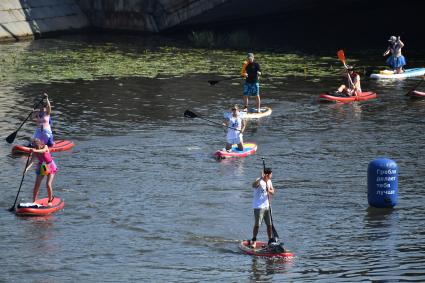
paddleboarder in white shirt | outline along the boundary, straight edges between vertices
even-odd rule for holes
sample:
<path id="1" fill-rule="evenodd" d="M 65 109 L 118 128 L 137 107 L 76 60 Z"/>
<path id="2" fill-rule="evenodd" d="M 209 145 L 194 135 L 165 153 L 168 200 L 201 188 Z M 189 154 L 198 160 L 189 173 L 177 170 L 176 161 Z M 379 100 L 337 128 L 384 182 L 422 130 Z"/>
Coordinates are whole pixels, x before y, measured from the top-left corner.
<path id="1" fill-rule="evenodd" d="M 264 220 L 267 226 L 267 231 L 269 242 L 272 241 L 273 233 L 273 228 L 270 210 L 269 195 L 270 194 L 274 195 L 275 191 L 271 180 L 272 174 L 271 168 L 265 168 L 262 173 L 262 177 L 257 179 L 252 183 L 253 191 L 253 203 L 254 215 L 255 221 L 253 229 L 253 236 L 250 242 L 251 247 L 255 249 L 256 243 L 256 238 L 258 234 L 259 228 Z"/>
<path id="2" fill-rule="evenodd" d="M 238 105 L 233 105 L 231 109 L 231 114 L 227 116 L 223 123 L 223 126 L 227 127 L 227 135 L 226 139 L 227 141 L 225 149 L 227 151 L 231 151 L 233 144 L 237 144 L 238 150 L 242 151 L 244 149 L 243 144 L 243 133 L 245 129 L 246 125 L 245 121 L 242 118 L 239 111 Z"/>

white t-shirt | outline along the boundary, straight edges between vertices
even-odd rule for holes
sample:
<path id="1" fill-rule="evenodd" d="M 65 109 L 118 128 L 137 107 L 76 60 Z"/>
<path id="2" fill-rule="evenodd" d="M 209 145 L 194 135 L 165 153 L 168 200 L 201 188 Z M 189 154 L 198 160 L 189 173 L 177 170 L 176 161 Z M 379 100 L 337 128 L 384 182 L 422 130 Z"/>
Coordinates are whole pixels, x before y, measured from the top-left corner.
<path id="1" fill-rule="evenodd" d="M 242 120 L 239 116 L 237 117 L 230 116 L 229 118 L 228 116 L 228 127 L 232 127 L 230 128 L 228 128 L 227 137 L 227 139 L 235 139 L 239 137 L 241 133 L 240 131 L 242 126 Z M 237 129 L 239 130 L 230 129 L 233 128 Z"/>
<path id="2" fill-rule="evenodd" d="M 253 202 L 252 204 L 254 209 L 267 208 L 269 208 L 269 203 L 267 190 L 266 186 L 266 182 L 262 179 L 261 180 L 258 187 L 253 190 Z M 270 188 L 272 185 L 271 179 L 267 181 L 267 186 Z"/>

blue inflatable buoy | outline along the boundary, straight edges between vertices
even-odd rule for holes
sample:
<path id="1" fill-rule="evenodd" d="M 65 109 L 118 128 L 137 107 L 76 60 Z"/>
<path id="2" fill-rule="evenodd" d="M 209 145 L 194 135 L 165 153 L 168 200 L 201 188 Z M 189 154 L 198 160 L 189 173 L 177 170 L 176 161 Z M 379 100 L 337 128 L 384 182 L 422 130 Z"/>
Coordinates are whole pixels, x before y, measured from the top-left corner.
<path id="1" fill-rule="evenodd" d="M 381 158 L 373 160 L 369 163 L 368 170 L 368 201 L 370 206 L 381 208 L 386 208 L 393 207 L 397 204 L 398 198 L 398 167 L 396 163 L 392 160 L 385 158 Z"/>

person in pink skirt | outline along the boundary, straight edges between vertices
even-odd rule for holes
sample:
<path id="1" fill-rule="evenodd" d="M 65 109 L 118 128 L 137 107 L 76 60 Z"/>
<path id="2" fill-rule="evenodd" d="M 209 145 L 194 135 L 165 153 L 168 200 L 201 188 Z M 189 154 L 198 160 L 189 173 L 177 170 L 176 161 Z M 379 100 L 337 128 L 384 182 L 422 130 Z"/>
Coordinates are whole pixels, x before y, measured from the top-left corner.
<path id="1" fill-rule="evenodd" d="M 48 206 L 52 205 L 53 196 L 53 192 L 52 185 L 55 174 L 57 171 L 57 167 L 50 154 L 48 146 L 44 144 L 41 140 L 36 138 L 32 142 L 35 148 L 31 148 L 31 158 L 25 172 L 31 167 L 35 159 L 39 160 L 38 161 L 36 172 L 36 179 L 33 191 L 33 202 L 37 201 L 37 198 L 41 183 L 44 177 L 47 176 L 46 186 L 47 190 L 48 198 Z"/>

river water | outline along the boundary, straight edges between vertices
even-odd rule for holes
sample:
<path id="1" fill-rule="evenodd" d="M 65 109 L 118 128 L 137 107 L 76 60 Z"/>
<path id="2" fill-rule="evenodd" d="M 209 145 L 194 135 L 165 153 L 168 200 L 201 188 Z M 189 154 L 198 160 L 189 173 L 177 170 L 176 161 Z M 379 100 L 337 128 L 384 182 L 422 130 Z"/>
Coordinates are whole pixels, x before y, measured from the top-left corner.
<path id="1" fill-rule="evenodd" d="M 222 128 L 201 119 L 183 118 L 183 111 L 189 109 L 210 120 L 221 122 L 225 110 L 233 103 L 241 103 L 241 80 L 228 80 L 211 87 L 207 81 L 236 73 L 244 57 L 242 51 L 193 49 L 177 44 L 144 41 L 131 37 L 90 40 L 78 36 L 1 45 L 2 80 L 0 84 L 0 129 L 4 137 L 13 132 L 28 114 L 34 101 L 45 91 L 49 93 L 53 106 L 53 127 L 56 138 L 69 139 L 77 144 L 72 150 L 53 154 L 59 170 L 54 182 L 54 193 L 65 200 L 65 209 L 48 218 L 20 218 L 7 211 L 16 196 L 26 158 L 11 155 L 11 146 L 5 142 L 0 144 L 2 190 L 0 218 L 0 282 L 125 282 L 132 281 L 177 282 L 219 281 L 230 282 L 425 282 L 424 142 L 425 100 L 408 100 L 404 94 L 418 83 L 416 79 L 386 82 L 363 79 L 363 89 L 377 91 L 377 100 L 350 104 L 318 104 L 316 99 L 320 91 L 333 90 L 341 81 L 336 56 L 320 57 L 313 54 L 262 52 L 256 59 L 265 66 L 262 92 L 263 104 L 273 108 L 271 117 L 249 122 L 244 139 L 258 143 L 257 154 L 241 159 L 214 160 L 211 153 L 224 146 L 225 134 Z M 278 193 L 272 198 L 274 224 L 287 248 L 295 253 L 296 258 L 288 262 L 255 258 L 240 253 L 237 242 L 251 237 L 253 219 L 250 184 L 262 170 L 262 156 L 273 170 L 273 181 Z M 394 210 L 374 210 L 367 207 L 367 163 L 379 157 L 389 157 L 399 164 L 399 203 Z M 30 201 L 34 177 L 32 170 L 25 176 L 19 200 Z M 23 143 L 32 133 L 35 124 L 31 120 L 20 129 L 16 142 Z M 359 65 L 372 66 L 381 62 L 368 55 L 352 57 Z M 261 227 L 259 238 L 266 239 L 265 227 Z"/>

